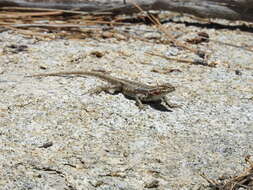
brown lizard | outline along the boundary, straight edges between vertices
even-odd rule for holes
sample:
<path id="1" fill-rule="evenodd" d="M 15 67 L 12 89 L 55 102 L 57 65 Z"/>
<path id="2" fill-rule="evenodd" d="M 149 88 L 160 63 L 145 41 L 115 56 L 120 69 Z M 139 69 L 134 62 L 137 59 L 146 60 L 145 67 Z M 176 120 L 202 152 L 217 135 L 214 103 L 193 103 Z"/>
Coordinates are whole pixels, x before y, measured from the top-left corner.
<path id="1" fill-rule="evenodd" d="M 39 74 L 28 76 L 29 77 L 35 77 L 58 76 L 68 76 L 72 75 L 79 76 L 93 76 L 101 79 L 107 81 L 111 85 L 97 88 L 92 92 L 99 93 L 105 91 L 111 93 L 120 92 L 127 97 L 129 97 L 135 99 L 137 105 L 141 110 L 145 106 L 141 103 L 143 102 L 150 102 L 161 101 L 165 102 L 165 104 L 171 108 L 175 107 L 179 107 L 169 102 L 166 96 L 169 93 L 175 90 L 175 88 L 171 84 L 167 83 L 161 85 L 157 85 L 153 86 L 140 83 L 124 79 L 117 78 L 110 76 L 110 75 L 100 71 L 75 71 L 71 72 L 65 72 L 51 73 Z"/>

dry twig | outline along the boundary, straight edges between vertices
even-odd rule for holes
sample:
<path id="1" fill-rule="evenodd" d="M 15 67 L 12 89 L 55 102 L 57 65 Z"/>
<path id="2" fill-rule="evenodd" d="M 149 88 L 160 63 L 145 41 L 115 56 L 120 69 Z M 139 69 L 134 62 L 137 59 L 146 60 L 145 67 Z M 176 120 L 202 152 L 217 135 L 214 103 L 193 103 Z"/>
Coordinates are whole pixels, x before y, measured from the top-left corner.
<path id="1" fill-rule="evenodd" d="M 222 180 L 219 184 L 218 182 L 207 178 L 204 174 L 200 174 L 200 176 L 204 178 L 209 184 L 212 189 L 217 190 L 238 190 L 242 188 L 242 189 L 249 190 L 253 190 L 253 163 L 250 159 L 250 156 L 246 156 L 245 160 L 248 164 L 249 162 L 250 167 L 246 169 L 243 173 L 237 176 L 232 177 L 228 179 L 226 179 Z"/>

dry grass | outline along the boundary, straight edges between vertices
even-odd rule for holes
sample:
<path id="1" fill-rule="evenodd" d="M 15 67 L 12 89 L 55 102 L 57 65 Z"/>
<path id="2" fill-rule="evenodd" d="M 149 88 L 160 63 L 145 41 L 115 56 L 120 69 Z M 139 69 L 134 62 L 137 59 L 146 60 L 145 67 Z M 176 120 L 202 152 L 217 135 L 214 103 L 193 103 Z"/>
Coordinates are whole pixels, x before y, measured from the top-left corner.
<path id="1" fill-rule="evenodd" d="M 249 169 L 248 167 L 245 171 L 238 175 L 236 175 L 232 177 L 227 178 L 221 177 L 217 180 L 213 180 L 209 179 L 203 174 L 200 175 L 209 183 L 210 187 L 214 190 L 244 190 L 242 189 L 249 190 L 253 190 L 253 162 L 251 159 L 250 161 L 250 156 L 246 156 L 245 160 L 249 165 Z"/>

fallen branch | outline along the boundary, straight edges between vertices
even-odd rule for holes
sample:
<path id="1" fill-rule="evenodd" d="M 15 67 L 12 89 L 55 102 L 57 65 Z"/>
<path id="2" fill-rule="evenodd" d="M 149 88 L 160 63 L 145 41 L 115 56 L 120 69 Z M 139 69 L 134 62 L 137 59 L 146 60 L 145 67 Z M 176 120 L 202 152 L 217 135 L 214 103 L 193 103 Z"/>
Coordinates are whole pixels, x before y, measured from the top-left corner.
<path id="1" fill-rule="evenodd" d="M 90 12 L 95 12 L 108 11 L 116 13 L 120 12 L 129 13 L 138 11 L 133 4 L 133 2 L 137 4 L 144 10 L 167 10 L 184 13 L 192 14 L 196 16 L 208 18 L 220 18 L 232 20 L 236 20 L 253 21 L 253 0 L 134 0 L 132 3 L 131 0 L 115 0 L 111 1 L 107 0 L 78 0 L 80 1 L 72 0 L 45 0 L 41 1 L 37 0 L 4 0 L 0 2 L 0 7 L 8 6 L 25 7 L 50 8 L 57 9 L 80 10 Z"/>

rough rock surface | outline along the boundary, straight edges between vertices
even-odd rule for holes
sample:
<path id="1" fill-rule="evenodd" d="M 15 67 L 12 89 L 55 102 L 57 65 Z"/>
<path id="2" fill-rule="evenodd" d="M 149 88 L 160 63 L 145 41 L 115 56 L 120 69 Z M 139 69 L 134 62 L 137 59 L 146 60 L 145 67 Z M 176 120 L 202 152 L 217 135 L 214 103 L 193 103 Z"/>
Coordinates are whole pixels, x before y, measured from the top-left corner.
<path id="1" fill-rule="evenodd" d="M 165 190 L 173 189 L 207 189 L 207 182 L 200 177 L 198 173 L 203 172 L 209 177 L 215 179 L 224 174 L 233 174 L 244 169 L 244 156 L 253 154 L 252 142 L 253 138 L 253 68 L 252 64 L 253 53 L 239 48 L 222 45 L 213 41 L 199 45 L 200 48 L 209 51 L 209 62 L 217 62 L 216 68 L 177 62 L 145 54 L 147 52 L 158 52 L 165 55 L 190 59 L 195 57 L 192 53 L 164 44 L 157 44 L 137 40 L 121 41 L 114 39 L 57 40 L 41 41 L 9 31 L 0 33 L 0 167 L 0 189 L 78 189 L 121 190 L 158 189 Z M 145 110 L 140 111 L 133 100 L 126 99 L 122 94 L 113 95 L 102 93 L 98 95 L 84 94 L 91 89 L 104 84 L 101 80 L 89 77 L 85 78 L 75 77 L 71 78 L 61 77 L 27 78 L 23 76 L 40 73 L 91 69 L 103 69 L 111 72 L 111 75 L 151 84 L 168 82 L 176 86 L 176 91 L 168 95 L 171 101 L 182 106 L 171 111 L 162 111 L 148 105 Z M 184 22 L 172 23 L 164 25 L 176 29 L 180 35 L 178 39 L 182 41 L 201 31 L 209 34 L 210 39 L 245 46 L 253 47 L 253 34 L 244 31 L 232 30 L 229 26 L 222 29 L 203 28 L 199 25 L 186 26 Z M 159 35 L 152 26 L 134 25 L 132 30 L 153 30 L 155 35 Z M 175 71 L 162 74 L 151 71 L 161 69 L 171 69 Z M 93 55 L 96 50 L 104 55 L 100 58 Z M 16 52 L 16 46 L 28 46 Z"/>

